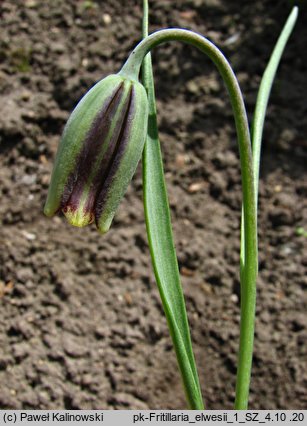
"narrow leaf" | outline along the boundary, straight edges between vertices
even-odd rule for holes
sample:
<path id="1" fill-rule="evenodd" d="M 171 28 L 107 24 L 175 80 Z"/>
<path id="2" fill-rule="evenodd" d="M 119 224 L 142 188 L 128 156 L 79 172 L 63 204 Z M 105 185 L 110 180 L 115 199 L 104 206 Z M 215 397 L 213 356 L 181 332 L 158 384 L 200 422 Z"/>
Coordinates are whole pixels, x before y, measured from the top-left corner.
<path id="1" fill-rule="evenodd" d="M 177 357 L 187 399 L 191 409 L 203 409 L 202 396 L 194 358 L 184 298 L 182 290 L 176 254 L 173 239 L 169 206 L 166 188 L 159 140 L 158 136 L 156 110 L 151 58 L 149 53 L 143 62 L 142 71 L 142 81 L 147 91 L 149 104 L 148 134 L 143 154 L 143 183 L 145 216 L 150 250 L 155 275 L 161 298 Z M 143 38 L 148 34 L 148 16 L 147 1 L 144 1 Z"/>
<path id="2" fill-rule="evenodd" d="M 260 161 L 261 145 L 265 116 L 269 98 L 276 73 L 280 61 L 285 47 L 296 22 L 298 14 L 298 8 L 294 7 L 287 20 L 279 37 L 264 73 L 261 82 L 258 93 L 255 110 L 252 131 L 253 166 L 254 171 L 255 185 L 256 207 L 257 205 L 259 173 Z"/>
<path id="3" fill-rule="evenodd" d="M 256 215 L 258 210 L 258 190 L 261 146 L 264 122 L 269 98 L 277 69 L 285 47 L 293 29 L 298 15 L 298 8 L 294 7 L 287 20 L 279 37 L 267 66 L 263 75 L 259 89 L 257 98 L 251 134 L 252 138 L 253 169 L 254 179 Z M 245 235 L 244 212 L 242 207 L 241 224 L 240 272 L 241 288 L 242 295 L 241 300 L 242 309 L 241 314 L 240 341 L 239 358 L 236 385 L 236 392 L 235 409 L 246 409 L 248 405 L 248 400 L 250 376 L 250 369 L 247 365 L 246 359 L 252 360 L 252 345 L 248 345 L 246 337 L 251 326 L 254 328 L 254 319 L 249 320 L 254 314 L 249 307 L 245 305 L 246 293 L 248 289 L 245 282 L 245 275 L 246 271 L 245 264 Z M 249 346 L 250 350 L 245 349 Z"/>

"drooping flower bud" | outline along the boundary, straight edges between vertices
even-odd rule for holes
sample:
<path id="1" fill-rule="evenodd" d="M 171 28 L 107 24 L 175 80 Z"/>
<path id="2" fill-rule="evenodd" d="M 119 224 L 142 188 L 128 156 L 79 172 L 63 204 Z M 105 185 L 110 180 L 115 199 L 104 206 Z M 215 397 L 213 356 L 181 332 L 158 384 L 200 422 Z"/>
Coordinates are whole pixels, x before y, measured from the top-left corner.
<path id="1" fill-rule="evenodd" d="M 109 76 L 97 83 L 82 99 L 72 113 L 65 127 L 56 157 L 44 212 L 48 216 L 52 216 L 57 212 L 62 210 L 69 222 L 74 226 L 83 227 L 95 221 L 97 227 L 102 234 L 108 231 L 119 203 L 123 196 L 140 160 L 146 136 L 148 116 L 148 105 L 146 91 L 140 83 L 117 74 Z"/>

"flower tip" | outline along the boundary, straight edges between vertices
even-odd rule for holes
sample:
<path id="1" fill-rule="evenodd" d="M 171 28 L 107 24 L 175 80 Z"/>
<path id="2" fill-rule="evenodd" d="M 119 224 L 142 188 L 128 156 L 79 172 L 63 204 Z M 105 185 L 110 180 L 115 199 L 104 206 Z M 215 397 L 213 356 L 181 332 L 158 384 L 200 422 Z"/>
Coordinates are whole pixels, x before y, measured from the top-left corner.
<path id="1" fill-rule="evenodd" d="M 94 218 L 92 213 L 91 212 L 87 212 L 81 209 L 80 208 L 75 210 L 68 206 L 63 209 L 63 212 L 68 222 L 72 225 L 76 227 L 84 227 L 93 222 Z"/>
<path id="2" fill-rule="evenodd" d="M 106 234 L 109 230 L 111 226 L 112 221 L 108 222 L 110 223 L 104 223 L 102 226 L 101 224 L 97 226 L 98 232 L 102 235 Z"/>
<path id="3" fill-rule="evenodd" d="M 50 217 L 54 216 L 55 212 L 54 209 L 52 209 L 46 202 L 46 204 L 43 211 L 45 215 L 45 216 Z"/>

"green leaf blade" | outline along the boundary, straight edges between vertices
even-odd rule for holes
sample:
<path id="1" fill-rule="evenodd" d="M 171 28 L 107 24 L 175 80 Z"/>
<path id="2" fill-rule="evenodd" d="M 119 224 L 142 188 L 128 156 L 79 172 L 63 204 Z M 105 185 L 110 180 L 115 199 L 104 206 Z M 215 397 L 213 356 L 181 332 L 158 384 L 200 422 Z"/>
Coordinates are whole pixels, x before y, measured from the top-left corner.
<path id="1" fill-rule="evenodd" d="M 267 107 L 271 90 L 280 61 L 286 45 L 295 25 L 298 15 L 298 8 L 294 6 L 283 28 L 275 46 L 261 81 L 257 97 L 251 135 L 252 134 L 253 166 L 254 172 L 256 205 L 257 207 L 260 159 L 263 130 Z"/>
<path id="2" fill-rule="evenodd" d="M 278 39 L 262 78 L 257 97 L 251 134 L 252 142 L 252 164 L 254 179 L 254 192 L 256 212 L 257 217 L 258 205 L 258 196 L 259 174 L 261 147 L 265 117 L 270 94 L 276 73 L 284 50 L 296 22 L 298 14 L 298 8 L 294 7 L 285 24 Z M 251 372 L 253 344 L 250 344 L 250 336 L 253 335 L 255 310 L 255 302 L 249 305 L 246 303 L 247 295 L 247 288 L 245 284 L 245 257 L 246 253 L 245 246 L 245 239 L 246 227 L 244 221 L 244 211 L 242 207 L 241 232 L 241 240 L 240 269 L 242 294 L 241 301 L 241 321 L 239 358 L 236 385 L 236 396 L 234 409 L 238 410 L 247 409 L 248 405 L 249 387 Z M 252 300 L 256 298 L 256 294 L 252 294 Z"/>
<path id="3" fill-rule="evenodd" d="M 188 397 L 191 408 L 203 409 L 200 387 L 195 364 L 190 335 L 184 299 L 182 291 L 176 254 L 173 239 L 170 214 L 164 176 L 159 140 L 153 137 L 150 131 L 156 121 L 155 116 L 149 116 L 149 134 L 145 146 L 143 156 L 143 175 L 145 216 L 149 243 L 153 266 L 162 302 L 173 341 L 185 388 L 189 390 L 189 394 L 194 395 L 193 400 Z"/>
<path id="4" fill-rule="evenodd" d="M 142 81 L 147 91 L 149 106 L 148 133 L 143 153 L 143 186 L 145 219 L 152 262 L 157 283 L 163 307 L 174 346 L 187 400 L 191 409 L 204 409 L 203 400 L 193 352 L 188 321 L 175 248 L 171 223 L 171 217 L 164 174 L 161 150 L 158 134 L 156 108 L 152 67 L 150 53 L 143 60 L 142 71 Z M 143 34 L 144 38 L 148 33 L 148 1 L 144 0 Z"/>

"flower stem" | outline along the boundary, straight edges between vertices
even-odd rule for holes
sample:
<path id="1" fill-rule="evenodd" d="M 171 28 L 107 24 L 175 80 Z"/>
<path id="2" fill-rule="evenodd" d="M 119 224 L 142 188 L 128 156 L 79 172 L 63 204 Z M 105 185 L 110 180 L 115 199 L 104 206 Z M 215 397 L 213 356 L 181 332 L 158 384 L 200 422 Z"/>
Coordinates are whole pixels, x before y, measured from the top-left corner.
<path id="1" fill-rule="evenodd" d="M 239 147 L 241 167 L 243 200 L 244 252 L 244 266 L 241 270 L 241 313 L 240 342 L 238 374 L 236 409 L 247 409 L 251 371 L 253 348 L 256 295 L 256 281 L 258 269 L 257 230 L 254 178 L 252 163 L 251 143 L 248 122 L 243 97 L 238 82 L 230 65 L 220 50 L 212 43 L 204 37 L 191 31 L 180 29 L 165 29 L 152 34 L 139 43 L 130 56 L 120 72 L 121 75 L 134 79 L 138 79 L 140 67 L 145 56 L 151 49 L 162 43 L 170 41 L 181 41 L 194 46 L 207 55 L 217 67 L 228 90 L 234 114 Z"/>

